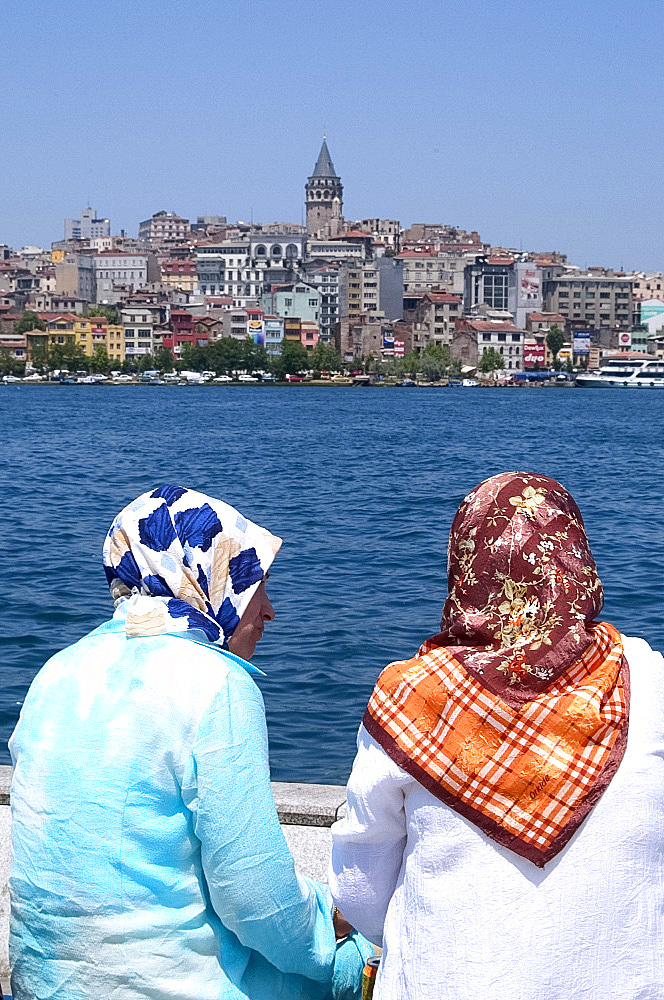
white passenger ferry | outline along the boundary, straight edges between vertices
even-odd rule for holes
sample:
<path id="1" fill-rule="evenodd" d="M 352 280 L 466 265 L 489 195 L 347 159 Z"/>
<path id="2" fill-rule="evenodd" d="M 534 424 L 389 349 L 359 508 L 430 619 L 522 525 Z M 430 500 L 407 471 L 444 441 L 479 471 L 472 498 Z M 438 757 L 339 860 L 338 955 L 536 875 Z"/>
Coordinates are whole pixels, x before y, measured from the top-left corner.
<path id="1" fill-rule="evenodd" d="M 604 357 L 598 372 L 587 372 L 576 375 L 576 386 L 586 388 L 631 388 L 664 389 L 664 361 L 653 355 L 641 354 L 634 352 L 625 352 Z"/>

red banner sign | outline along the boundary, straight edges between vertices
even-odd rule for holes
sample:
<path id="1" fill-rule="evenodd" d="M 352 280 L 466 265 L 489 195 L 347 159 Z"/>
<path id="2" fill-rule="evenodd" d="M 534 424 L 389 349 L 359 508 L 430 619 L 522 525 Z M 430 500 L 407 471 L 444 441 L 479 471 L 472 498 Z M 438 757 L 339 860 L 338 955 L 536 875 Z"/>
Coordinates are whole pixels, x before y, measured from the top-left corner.
<path id="1" fill-rule="evenodd" d="M 524 368 L 533 368 L 538 362 L 541 368 L 545 363 L 545 344 L 526 344 L 524 346 L 523 360 L 524 364 Z"/>

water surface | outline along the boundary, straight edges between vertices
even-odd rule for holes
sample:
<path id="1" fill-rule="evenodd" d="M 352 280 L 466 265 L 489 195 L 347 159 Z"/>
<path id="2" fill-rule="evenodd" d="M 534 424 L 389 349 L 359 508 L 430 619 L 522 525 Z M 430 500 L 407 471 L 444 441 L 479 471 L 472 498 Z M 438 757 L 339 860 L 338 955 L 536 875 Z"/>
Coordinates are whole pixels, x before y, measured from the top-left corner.
<path id="1" fill-rule="evenodd" d="M 606 592 L 605 619 L 664 650 L 661 596 L 664 583 L 662 495 L 664 392 L 570 390 L 371 389 L 307 387 L 0 386 L 0 479 L 3 513 L 0 535 L 0 575 L 6 600 L 0 636 L 0 762 L 9 762 L 6 745 L 31 678 L 49 656 L 108 618 L 112 610 L 101 567 L 101 543 L 114 514 L 135 496 L 164 482 L 176 482 L 220 497 L 285 539 L 271 572 L 270 593 L 277 612 L 254 659 L 268 675 L 260 681 L 267 707 L 274 779 L 345 782 L 352 762 L 356 730 L 376 676 L 388 661 L 412 654 L 424 637 L 437 631 L 445 589 L 445 552 L 450 522 L 462 497 L 480 480 L 505 469 L 538 471 L 563 481 L 580 505 Z"/>

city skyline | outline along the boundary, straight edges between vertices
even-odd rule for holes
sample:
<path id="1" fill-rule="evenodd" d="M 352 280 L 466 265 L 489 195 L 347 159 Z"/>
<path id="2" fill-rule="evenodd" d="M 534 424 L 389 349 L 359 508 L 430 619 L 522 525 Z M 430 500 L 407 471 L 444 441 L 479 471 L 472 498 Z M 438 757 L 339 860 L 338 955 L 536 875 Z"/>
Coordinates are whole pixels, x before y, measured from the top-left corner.
<path id="1" fill-rule="evenodd" d="M 662 140 L 657 128 L 661 97 L 653 92 L 662 35 L 661 7 L 645 2 L 627 14 L 615 1 L 584 11 L 566 1 L 545 12 L 521 1 L 504 5 L 416 2 L 407 13 L 391 4 L 356 5 L 342 0 L 327 8 L 295 0 L 285 10 L 272 3 L 194 3 L 184 14 L 177 4 L 147 2 L 136 11 L 125 1 L 91 15 L 67 0 L 55 9 L 38 0 L 6 11 L 7 73 L 18 85 L 0 113 L 11 141 L 1 195 L 0 242 L 44 245 L 62 237 L 63 218 L 75 216 L 87 201 L 111 221 L 112 230 L 136 234 L 140 220 L 163 208 L 193 219 L 202 214 L 224 214 L 229 220 L 302 222 L 305 181 L 312 171 L 324 129 L 337 170 L 344 180 L 344 217 L 398 218 L 403 226 L 431 220 L 478 231 L 490 244 L 566 252 L 571 262 L 646 270 L 662 267 L 662 208 L 656 196 Z M 52 61 L 55 37 L 75 58 Z"/>

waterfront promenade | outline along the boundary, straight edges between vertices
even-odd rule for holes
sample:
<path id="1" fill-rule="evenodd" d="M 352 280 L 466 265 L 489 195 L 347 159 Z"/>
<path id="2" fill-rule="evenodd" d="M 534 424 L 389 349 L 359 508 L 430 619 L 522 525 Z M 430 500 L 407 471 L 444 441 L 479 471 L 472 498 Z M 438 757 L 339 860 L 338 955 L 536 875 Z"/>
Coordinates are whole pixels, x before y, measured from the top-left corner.
<path id="1" fill-rule="evenodd" d="M 273 797 L 284 833 L 298 870 L 319 881 L 327 881 L 327 867 L 331 844 L 330 826 L 343 815 L 345 801 L 345 786 L 273 782 L 272 787 Z M 10 789 L 12 770 L 11 766 L 0 766 L 0 981 L 3 993 L 9 993 L 9 959 L 8 955 L 9 905 L 8 881 L 11 865 L 11 836 Z"/>

